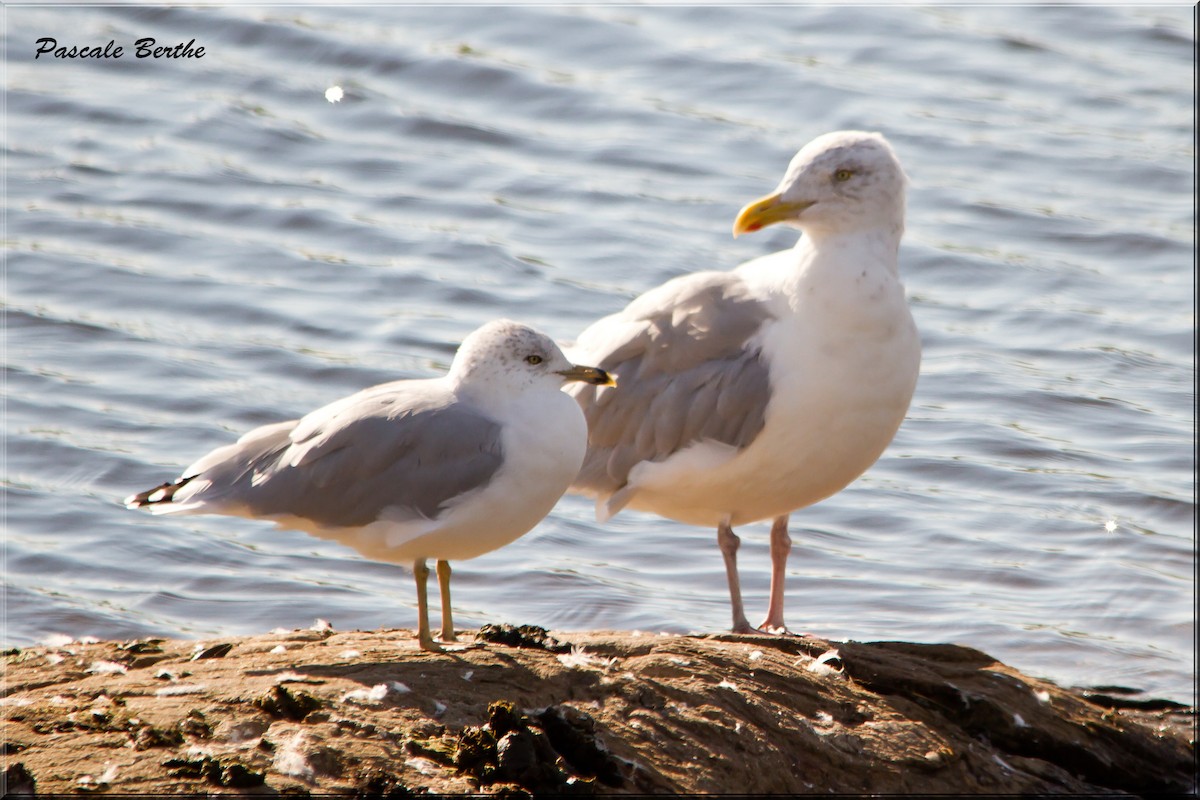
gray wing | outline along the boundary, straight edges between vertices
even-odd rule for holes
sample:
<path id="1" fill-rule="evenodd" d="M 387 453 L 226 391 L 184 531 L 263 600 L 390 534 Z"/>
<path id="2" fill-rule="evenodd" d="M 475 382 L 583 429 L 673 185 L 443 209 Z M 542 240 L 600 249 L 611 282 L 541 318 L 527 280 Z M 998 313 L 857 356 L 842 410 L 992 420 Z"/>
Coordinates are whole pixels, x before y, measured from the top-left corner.
<path id="1" fill-rule="evenodd" d="M 574 351 L 582 360 L 616 374 L 617 387 L 579 386 L 572 391 L 584 411 L 589 427 L 589 449 L 574 488 L 609 495 L 625 485 L 631 468 L 641 461 L 660 461 L 697 441 L 712 440 L 741 448 L 747 446 L 761 430 L 770 393 L 767 364 L 751 340 L 773 315 L 763 302 L 752 296 L 736 273 L 703 272 L 674 279 L 636 299 L 622 312 L 597 322 L 582 334 Z"/>
<path id="2" fill-rule="evenodd" d="M 192 498 L 204 506 L 241 508 L 256 516 L 293 515 L 327 526 L 361 526 L 377 520 L 384 508 L 394 507 L 400 514 L 433 519 L 450 499 L 489 483 L 503 461 L 500 424 L 477 411 L 454 401 L 448 392 L 429 381 L 401 381 L 374 387 L 315 411 L 300 420 L 255 429 L 233 445 L 212 452 L 185 471 L 181 484 L 199 478 L 203 487 Z"/>

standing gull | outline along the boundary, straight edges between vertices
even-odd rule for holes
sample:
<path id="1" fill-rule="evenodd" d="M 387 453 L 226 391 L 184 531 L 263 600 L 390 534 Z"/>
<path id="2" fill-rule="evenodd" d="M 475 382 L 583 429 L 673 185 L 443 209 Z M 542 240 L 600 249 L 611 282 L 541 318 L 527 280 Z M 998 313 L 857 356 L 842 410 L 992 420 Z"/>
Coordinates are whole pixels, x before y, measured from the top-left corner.
<path id="1" fill-rule="evenodd" d="M 437 559 L 442 615 L 442 641 L 455 641 L 451 612 L 449 560 L 473 558 L 510 543 L 534 527 L 553 507 L 581 465 L 586 447 L 586 425 L 579 407 L 560 390 L 567 381 L 606 385 L 612 381 L 602 369 L 572 365 L 549 337 L 527 326 L 503 319 L 484 326 L 465 338 L 445 377 L 383 383 L 325 406 L 299 419 L 255 428 L 233 444 L 216 449 L 183 471 L 181 478 L 125 499 L 129 508 L 147 507 L 154 513 L 216 513 L 266 519 L 348 545 L 370 559 L 414 563 L 419 613 L 418 640 L 423 650 L 437 650 L 428 622 L 426 558 Z"/>
<path id="2" fill-rule="evenodd" d="M 835 494 L 863 473 L 885 450 L 906 414 L 919 375 L 920 343 L 898 274 L 897 255 L 904 224 L 905 175 L 890 145 L 880 134 L 844 131 L 825 134 L 799 150 L 775 192 L 743 208 L 733 224 L 734 236 L 782 222 L 805 232 L 794 248 L 754 259 L 729 272 L 700 272 L 675 278 L 635 299 L 622 311 L 597 321 L 582 333 L 571 355 L 613 373 L 620 385 L 613 388 L 577 387 L 572 390 L 589 424 L 589 449 L 572 490 L 596 498 L 597 517 L 603 521 L 628 506 L 692 524 L 716 526 L 727 573 L 735 632 L 751 632 L 742 601 L 735 555 L 741 542 L 732 526 L 771 518 L 772 575 L 768 611 L 761 630 L 784 631 L 784 573 L 791 543 L 787 528 L 789 513 Z"/>

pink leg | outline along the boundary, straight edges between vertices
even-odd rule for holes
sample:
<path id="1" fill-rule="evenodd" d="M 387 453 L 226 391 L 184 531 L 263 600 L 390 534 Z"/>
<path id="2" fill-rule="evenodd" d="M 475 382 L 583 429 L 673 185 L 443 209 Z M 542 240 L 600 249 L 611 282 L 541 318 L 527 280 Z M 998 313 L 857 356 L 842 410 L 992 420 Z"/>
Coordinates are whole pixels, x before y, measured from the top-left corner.
<path id="1" fill-rule="evenodd" d="M 770 550 L 772 565 L 769 606 L 766 617 L 759 628 L 768 633 L 786 633 L 783 610 L 784 606 L 784 590 L 786 563 L 790 552 L 792 541 L 787 531 L 788 515 L 785 514 L 774 519 L 770 536 Z"/>
<path id="2" fill-rule="evenodd" d="M 722 522 L 718 527 L 718 544 L 722 552 L 724 559 L 731 600 L 733 625 L 732 632 L 737 633 L 749 633 L 754 631 L 745 616 L 736 561 L 736 554 L 740 544 L 740 540 L 728 523 Z"/>

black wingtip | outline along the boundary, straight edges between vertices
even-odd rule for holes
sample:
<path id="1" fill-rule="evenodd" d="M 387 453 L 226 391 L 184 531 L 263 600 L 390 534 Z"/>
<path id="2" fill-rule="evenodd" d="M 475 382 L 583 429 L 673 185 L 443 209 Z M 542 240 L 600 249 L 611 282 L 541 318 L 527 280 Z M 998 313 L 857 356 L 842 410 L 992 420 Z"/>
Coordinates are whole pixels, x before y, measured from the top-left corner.
<path id="1" fill-rule="evenodd" d="M 176 492 L 193 479 L 189 477 L 175 482 L 166 482 L 146 491 L 127 497 L 124 502 L 127 508 L 137 508 L 171 502 Z"/>

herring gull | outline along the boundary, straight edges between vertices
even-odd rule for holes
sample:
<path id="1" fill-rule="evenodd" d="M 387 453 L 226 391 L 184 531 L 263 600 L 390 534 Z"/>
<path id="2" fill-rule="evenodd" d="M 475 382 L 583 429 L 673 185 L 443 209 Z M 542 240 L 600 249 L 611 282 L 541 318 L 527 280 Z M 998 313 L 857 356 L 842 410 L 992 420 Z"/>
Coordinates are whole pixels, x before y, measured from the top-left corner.
<path id="1" fill-rule="evenodd" d="M 384 383 L 332 403 L 299 419 L 255 428 L 233 444 L 212 451 L 183 471 L 180 478 L 125 499 L 129 508 L 147 507 L 153 513 L 216 513 L 266 519 L 348 545 L 370 559 L 414 564 L 418 602 L 418 640 L 422 649 L 437 650 L 428 622 L 426 558 L 435 558 L 441 594 L 442 641 L 455 641 L 451 612 L 449 560 L 473 558 L 510 543 L 534 527 L 550 511 L 580 467 L 586 447 L 586 425 L 579 407 L 561 390 L 564 383 L 576 381 L 597 385 L 612 383 L 604 370 L 571 364 L 550 337 L 525 325 L 502 319 L 481 327 L 463 341 L 445 377 Z"/>
<path id="2" fill-rule="evenodd" d="M 571 490 L 596 498 L 597 519 L 605 520 L 627 506 L 691 524 L 716 526 L 729 583 L 734 632 L 752 632 L 742 602 L 736 555 L 740 542 L 733 526 L 773 518 L 770 539 L 772 566 L 768 612 L 759 630 L 785 632 L 783 594 L 789 548 L 788 514 L 837 493 L 869 468 L 888 446 L 907 412 L 919 372 L 920 342 L 898 273 L 897 255 L 904 224 L 905 175 L 889 143 L 879 134 L 844 130 L 822 135 L 798 151 L 776 191 L 742 208 L 733 225 L 734 236 L 781 222 L 804 231 L 794 248 L 750 260 L 732 271 L 704 271 L 677 277 L 633 300 L 624 310 L 595 322 L 582 333 L 570 355 L 614 374 L 617 387 L 572 386 L 589 424 L 589 444 L 583 467 Z"/>

